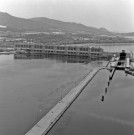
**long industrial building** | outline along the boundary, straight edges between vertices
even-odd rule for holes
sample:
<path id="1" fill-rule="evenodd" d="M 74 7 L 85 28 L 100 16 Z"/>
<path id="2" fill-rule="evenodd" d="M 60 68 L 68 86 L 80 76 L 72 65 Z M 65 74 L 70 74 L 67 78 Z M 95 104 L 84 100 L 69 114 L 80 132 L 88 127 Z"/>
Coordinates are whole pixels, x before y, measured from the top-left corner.
<path id="1" fill-rule="evenodd" d="M 102 56 L 103 52 L 103 49 L 99 47 L 90 47 L 87 45 L 82 45 L 84 44 L 78 45 L 74 45 L 76 44 L 70 45 L 48 45 L 33 43 L 24 42 L 22 43 L 16 43 L 15 46 L 15 50 L 24 50 L 26 52 L 32 53 L 36 53 L 53 54 L 61 55 L 80 56 L 97 57 L 98 57 Z"/>

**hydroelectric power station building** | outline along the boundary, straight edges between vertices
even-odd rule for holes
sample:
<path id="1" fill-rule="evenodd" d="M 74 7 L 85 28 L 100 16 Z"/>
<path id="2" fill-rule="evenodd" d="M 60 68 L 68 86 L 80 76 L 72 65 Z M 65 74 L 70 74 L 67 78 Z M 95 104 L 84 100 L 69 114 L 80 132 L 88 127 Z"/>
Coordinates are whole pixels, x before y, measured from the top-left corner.
<path id="1" fill-rule="evenodd" d="M 14 48 L 16 49 L 14 50 L 24 50 L 26 52 L 38 54 L 47 54 L 62 55 L 75 56 L 79 56 L 96 57 L 101 57 L 103 53 L 103 49 L 99 47 L 89 47 L 89 46 L 85 44 L 83 45 L 84 44 L 80 44 L 76 45 L 78 44 L 64 45 L 47 45 L 35 43 L 21 42 L 23 43 L 16 43 Z"/>

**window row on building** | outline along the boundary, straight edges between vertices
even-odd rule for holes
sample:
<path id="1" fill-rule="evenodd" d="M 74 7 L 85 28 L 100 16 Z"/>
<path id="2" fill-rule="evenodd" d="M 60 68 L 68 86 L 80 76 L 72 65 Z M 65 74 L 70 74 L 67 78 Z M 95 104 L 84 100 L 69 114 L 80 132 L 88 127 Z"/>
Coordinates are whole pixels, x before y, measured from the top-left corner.
<path id="1" fill-rule="evenodd" d="M 40 53 L 53 54 L 57 54 L 72 55 L 84 55 L 89 56 L 93 55 L 94 56 L 98 56 L 102 55 L 103 51 L 103 49 L 99 47 L 98 48 L 94 47 L 90 47 L 92 48 L 85 46 L 86 47 L 82 46 L 73 46 L 69 45 L 71 46 L 67 45 L 68 46 L 64 45 L 47 45 L 31 43 L 31 44 L 18 43 L 16 44 L 15 45 L 15 50 L 19 49 L 24 50 L 29 50 L 29 52 L 34 53 Z"/>

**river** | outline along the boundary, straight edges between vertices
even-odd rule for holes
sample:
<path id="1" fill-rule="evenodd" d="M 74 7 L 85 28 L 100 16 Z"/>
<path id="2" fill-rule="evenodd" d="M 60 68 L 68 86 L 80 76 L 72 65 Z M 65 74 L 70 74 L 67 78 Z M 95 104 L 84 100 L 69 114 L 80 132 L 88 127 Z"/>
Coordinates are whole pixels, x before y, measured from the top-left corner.
<path id="1" fill-rule="evenodd" d="M 75 82 L 80 79 L 83 75 L 91 70 L 95 67 L 104 63 L 100 62 L 94 62 L 82 59 L 68 58 L 70 59 L 58 57 L 56 60 L 54 57 L 39 57 L 37 56 L 28 58 L 26 57 L 14 59 L 14 55 L 0 55 L 0 135 L 24 135 L 28 130 L 32 128 L 34 124 L 52 108 L 64 95 L 68 93 L 70 89 L 74 87 Z M 121 130 L 123 127 L 123 132 L 128 134 L 132 133 L 133 129 L 134 111 L 132 105 L 134 104 L 133 95 L 133 78 L 129 77 L 127 78 L 123 75 L 118 74 L 109 93 L 109 96 L 107 96 L 107 102 L 101 103 L 99 99 L 107 80 L 108 74 L 104 72 L 99 75 L 93 82 L 92 84 L 87 87 L 76 102 L 70 108 L 65 115 L 54 128 L 50 133 L 51 134 L 57 133 L 57 135 L 64 134 L 87 134 L 97 135 L 102 133 L 106 135 L 111 132 L 111 135 L 118 130 L 119 135 L 122 133 Z M 127 87 L 132 88 L 126 92 Z M 105 130 L 106 125 L 106 132 L 101 132 Z M 120 49 L 124 49 L 123 45 Z M 120 89 L 116 92 L 115 89 Z M 118 46 L 115 50 L 117 51 Z M 63 125 L 60 127 L 61 123 Z M 81 130 L 76 130 L 78 128 Z M 128 48 L 128 50 L 132 48 Z M 89 91 L 89 89 L 93 89 Z"/>
<path id="2" fill-rule="evenodd" d="M 126 76 L 122 71 L 118 71 L 116 72 L 114 77 L 108 90 L 108 92 L 103 103 L 101 100 L 101 97 L 104 92 L 105 87 L 107 86 L 108 78 L 109 74 L 108 71 L 104 70 L 104 71 L 99 72 L 92 81 L 84 90 L 78 98 L 71 106 L 66 112 L 63 116 L 56 124 L 48 134 L 49 135 L 134 135 L 134 106 L 133 108 L 134 102 L 134 78 L 130 76 Z"/>
<path id="3" fill-rule="evenodd" d="M 40 58 L 32 59 L 14 59 L 14 55 L 0 55 L 0 135 L 23 135 L 44 115 L 56 104 L 56 102 L 60 100 L 74 85 L 74 80 L 78 80 L 85 73 L 90 70 L 92 66 L 81 63 L 68 63 L 65 61 L 58 60 L 50 58 Z"/>

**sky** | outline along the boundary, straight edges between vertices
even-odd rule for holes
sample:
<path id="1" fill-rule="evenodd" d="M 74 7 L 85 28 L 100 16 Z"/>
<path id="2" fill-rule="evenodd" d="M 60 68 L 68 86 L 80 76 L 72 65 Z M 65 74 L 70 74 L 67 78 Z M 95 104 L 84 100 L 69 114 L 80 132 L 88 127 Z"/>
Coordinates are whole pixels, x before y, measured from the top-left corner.
<path id="1" fill-rule="evenodd" d="M 99 28 L 103 27 L 106 28 L 111 31 L 116 32 L 134 32 L 134 0 L 0 0 L 0 12 L 6 12 L 14 16 L 20 17 L 23 18 L 42 17 L 46 17 L 63 21 L 70 22 L 74 22 L 81 23 L 88 26 L 91 26 Z"/>

